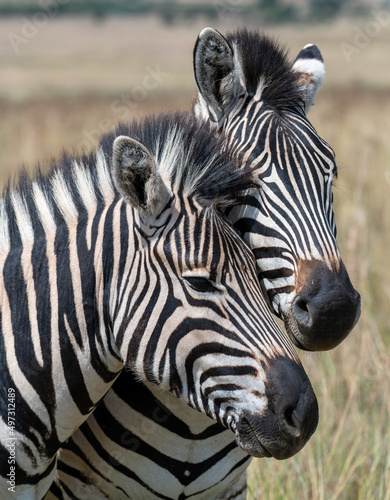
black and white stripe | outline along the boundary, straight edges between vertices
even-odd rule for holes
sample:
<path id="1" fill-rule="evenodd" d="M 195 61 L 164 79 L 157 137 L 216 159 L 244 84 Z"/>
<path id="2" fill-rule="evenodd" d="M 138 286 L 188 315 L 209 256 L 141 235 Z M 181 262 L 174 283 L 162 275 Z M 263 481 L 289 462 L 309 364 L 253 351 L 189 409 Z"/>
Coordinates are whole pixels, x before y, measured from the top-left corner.
<path id="1" fill-rule="evenodd" d="M 55 472 L 55 456 L 59 447 L 88 418 L 126 364 L 138 378 L 176 395 L 181 401 L 225 427 L 245 452 L 259 456 L 271 454 L 280 458 L 296 453 L 308 441 L 318 422 L 317 403 L 308 380 L 289 342 L 271 318 L 257 281 L 253 255 L 218 208 L 237 203 L 237 190 L 245 189 L 253 183 L 250 169 L 237 169 L 235 154 L 221 153 L 222 141 L 211 140 L 208 125 L 201 127 L 190 117 L 177 115 L 153 118 L 120 131 L 122 137 L 107 136 L 97 153 L 77 158 L 64 156 L 48 176 L 21 180 L 17 189 L 10 188 L 1 202 L 1 330 L 0 497 L 8 498 L 8 455 L 7 389 L 15 389 L 16 499 L 42 499 L 49 487 Z M 294 401 L 286 401 L 278 376 L 292 372 Z M 108 167 L 112 157 L 113 173 Z"/>
<path id="2" fill-rule="evenodd" d="M 340 265 L 340 255 L 335 237 L 336 231 L 332 200 L 332 182 L 337 172 L 333 151 L 325 142 L 319 139 L 305 117 L 298 113 L 286 111 L 282 120 L 270 112 L 270 107 L 261 102 L 250 104 L 251 111 L 257 118 L 248 117 L 249 129 L 243 127 L 238 117 L 229 124 L 239 148 L 246 149 L 256 158 L 252 161 L 257 168 L 260 184 L 260 190 L 253 190 L 239 206 L 233 209 L 229 216 L 241 232 L 254 252 L 260 272 L 259 277 L 275 312 L 280 316 L 289 308 L 296 292 L 295 287 L 297 279 L 299 263 L 306 260 L 320 260 L 336 272 Z M 241 127 L 238 138 L 237 127 Z"/>

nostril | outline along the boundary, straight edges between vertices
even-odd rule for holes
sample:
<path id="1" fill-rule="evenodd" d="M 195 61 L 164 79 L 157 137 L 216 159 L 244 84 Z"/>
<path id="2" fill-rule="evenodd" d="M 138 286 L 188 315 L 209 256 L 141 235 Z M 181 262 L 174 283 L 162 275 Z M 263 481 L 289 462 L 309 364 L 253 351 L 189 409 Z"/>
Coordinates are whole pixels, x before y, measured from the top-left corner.
<path id="1" fill-rule="evenodd" d="M 312 319 L 310 311 L 308 302 L 303 298 L 301 296 L 297 296 L 293 303 L 292 311 L 295 318 L 299 324 L 306 327 L 310 327 L 312 324 Z"/>
<path id="2" fill-rule="evenodd" d="M 295 407 L 287 407 L 283 413 L 283 421 L 281 426 L 281 430 L 284 435 L 288 438 L 295 437 L 299 437 L 301 432 L 300 431 L 300 426 L 294 413 Z"/>
<path id="3" fill-rule="evenodd" d="M 293 408 L 290 407 L 286 409 L 284 413 L 285 420 L 289 426 L 294 427 L 295 427 L 295 425 L 292 416 L 293 412 Z"/>
<path id="4" fill-rule="evenodd" d="M 308 313 L 308 307 L 306 301 L 305 301 L 302 299 L 298 299 L 296 303 L 296 307 L 300 309 L 304 312 Z"/>

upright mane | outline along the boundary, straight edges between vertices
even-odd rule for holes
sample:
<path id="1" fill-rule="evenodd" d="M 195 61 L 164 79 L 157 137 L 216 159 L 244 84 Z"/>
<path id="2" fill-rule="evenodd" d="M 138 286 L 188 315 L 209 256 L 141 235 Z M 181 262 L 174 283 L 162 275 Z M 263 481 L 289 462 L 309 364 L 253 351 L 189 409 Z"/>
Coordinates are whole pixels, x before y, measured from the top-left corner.
<path id="1" fill-rule="evenodd" d="M 253 185 L 252 174 L 249 167 L 242 167 L 240 157 L 237 151 L 230 147 L 224 148 L 224 137 L 216 137 L 214 132 L 208 123 L 199 123 L 192 114 L 183 113 L 153 115 L 140 120 L 129 123 L 120 123 L 115 131 L 107 133 L 102 139 L 101 146 L 105 157 L 110 159 L 113 141 L 118 135 L 127 135 L 137 140 L 146 146 L 154 155 L 160 175 L 171 184 L 172 188 L 191 196 L 204 206 L 229 206 L 239 202 L 239 195 L 241 191 Z"/>
<path id="2" fill-rule="evenodd" d="M 227 34 L 226 38 L 237 55 L 241 65 L 246 89 L 250 95 L 255 95 L 261 84 L 261 98 L 279 112 L 294 107 L 303 107 L 302 94 L 297 82 L 297 74 L 292 69 L 292 64 L 288 58 L 287 49 L 268 36 L 257 31 L 249 31 L 245 29 L 239 29 Z"/>
<path id="3" fill-rule="evenodd" d="M 191 115 L 182 114 L 162 114 L 127 123 L 122 123 L 114 130 L 103 135 L 98 150 L 76 155 L 65 151 L 60 158 L 52 162 L 50 171 L 44 174 L 38 167 L 33 181 L 27 173 L 22 174 L 16 187 L 8 185 L 0 202 L 0 255 L 37 238 L 51 227 L 59 226 L 65 220 L 80 217 L 85 213 L 95 212 L 102 206 L 110 204 L 119 194 L 114 185 L 111 170 L 111 158 L 114 139 L 119 135 L 128 135 L 145 145 L 153 154 L 161 176 L 176 190 L 194 198 L 203 206 L 229 206 L 239 201 L 239 193 L 253 184 L 250 168 L 240 168 L 240 162 L 233 150 L 223 148 L 223 138 L 214 137 L 207 123 L 200 125 Z"/>

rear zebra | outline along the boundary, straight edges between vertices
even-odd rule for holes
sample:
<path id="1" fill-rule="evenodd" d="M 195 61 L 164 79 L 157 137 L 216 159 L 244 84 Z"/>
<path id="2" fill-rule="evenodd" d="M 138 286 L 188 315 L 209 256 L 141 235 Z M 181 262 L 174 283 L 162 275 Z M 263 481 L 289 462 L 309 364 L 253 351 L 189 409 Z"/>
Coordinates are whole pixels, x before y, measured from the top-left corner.
<path id="1" fill-rule="evenodd" d="M 247 158 L 251 155 L 259 178 L 260 188 L 250 191 L 240 204 L 229 212 L 229 216 L 255 254 L 261 284 L 273 312 L 284 321 L 288 334 L 295 345 L 306 350 L 325 350 L 335 348 L 348 334 L 360 317 L 360 296 L 351 283 L 340 255 L 336 240 L 336 228 L 333 209 L 332 183 L 337 174 L 337 166 L 332 148 L 320 138 L 306 117 L 325 75 L 324 63 L 319 48 L 310 44 L 305 46 L 291 66 L 285 52 L 266 36 L 242 29 L 230 34 L 225 38 L 214 29 L 206 28 L 199 35 L 194 51 L 194 71 L 199 91 L 194 110 L 199 118 L 212 122 L 216 130 L 224 133 Z"/>
<path id="2" fill-rule="evenodd" d="M 247 454 L 284 458 L 298 452 L 314 432 L 318 419 L 318 406 L 309 381 L 291 345 L 275 323 L 266 306 L 257 280 L 253 254 L 219 210 L 237 202 L 237 191 L 254 185 L 250 168 L 238 169 L 234 154 L 220 153 L 223 142 L 211 139 L 208 124 L 202 127 L 189 116 L 170 115 L 149 119 L 128 130 L 133 138 L 108 136 L 97 153 L 75 157 L 65 155 L 47 176 L 38 175 L 34 181 L 24 178 L 15 189 L 10 187 L 0 203 L 1 338 L 0 498 L 42 499 L 54 478 L 57 450 L 94 410 L 126 364 L 139 379 L 173 394 L 186 404 L 228 429 L 241 447 L 233 452 L 246 461 Z M 15 426 L 12 436 L 6 397 L 10 387 L 15 395 Z M 8 482 L 10 446 L 15 446 L 15 487 Z M 292 379 L 287 392 L 280 378 Z M 112 155 L 112 173 L 107 165 Z M 93 498 L 92 487 L 87 498 Z"/>
<path id="3" fill-rule="evenodd" d="M 343 340 L 358 319 L 360 307 L 359 294 L 352 288 L 337 246 L 331 187 L 336 168 L 333 150 L 317 134 L 306 118 L 324 74 L 322 56 L 314 45 L 305 46 L 291 67 L 285 55 L 275 43 L 261 35 L 241 30 L 224 38 L 217 31 L 206 28 L 200 35 L 194 51 L 194 68 L 199 90 L 195 111 L 198 117 L 210 121 L 247 155 L 251 154 L 262 188 L 248 192 L 241 202 L 226 211 L 229 218 L 241 232 L 254 252 L 263 289 L 274 312 L 283 318 L 288 332 L 296 346 L 310 350 L 330 349 Z M 219 498 L 246 498 L 246 470 L 250 457 L 244 462 L 232 455 L 227 443 L 234 448 L 234 438 L 227 430 L 152 387 L 138 382 L 131 373 L 122 373 L 92 417 L 75 433 L 59 454 L 58 477 L 80 498 L 88 498 L 89 490 L 100 499 L 99 490 L 113 499 L 172 498 L 214 499 Z M 155 483 L 154 491 L 144 490 L 137 483 L 148 484 L 152 477 Z M 225 489 L 226 480 L 232 470 L 237 471 L 236 479 Z M 128 386 L 137 397 L 129 400 L 125 390 Z"/>

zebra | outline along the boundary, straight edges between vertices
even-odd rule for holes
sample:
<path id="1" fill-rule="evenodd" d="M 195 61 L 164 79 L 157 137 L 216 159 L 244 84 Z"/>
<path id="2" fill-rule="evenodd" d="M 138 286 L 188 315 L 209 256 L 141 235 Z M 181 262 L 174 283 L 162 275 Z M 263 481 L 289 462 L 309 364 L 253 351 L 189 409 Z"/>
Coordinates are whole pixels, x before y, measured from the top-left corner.
<path id="1" fill-rule="evenodd" d="M 306 118 L 324 74 L 324 65 L 318 48 L 309 44 L 299 53 L 293 66 L 289 64 L 285 53 L 269 38 L 242 29 L 225 37 L 207 27 L 200 35 L 194 49 L 194 71 L 199 91 L 193 112 L 200 120 L 212 123 L 213 129 L 230 138 L 230 145 L 239 148 L 256 169 L 261 188 L 248 191 L 238 204 L 225 211 L 254 252 L 263 291 L 273 312 L 282 318 L 294 344 L 305 350 L 323 350 L 333 348 L 344 339 L 358 318 L 360 309 L 360 296 L 352 287 L 338 250 L 332 202 L 331 183 L 337 169 L 332 149 L 317 134 Z M 71 498 L 150 499 L 155 498 L 246 499 L 246 469 L 252 457 L 241 454 L 230 431 L 147 383 L 140 384 L 131 372 L 123 372 L 95 412 L 62 448 L 59 454 L 57 483 L 52 488 L 53 498 L 62 498 L 64 488 L 72 493 Z M 281 123 L 292 136 L 279 139 Z M 305 314 L 312 314 L 313 309 L 318 313 L 311 324 Z M 136 397 L 129 400 L 126 391 L 130 385 Z M 284 158 L 275 149 L 275 144 L 286 149 Z M 287 207 L 293 214 L 291 221 L 285 220 Z M 297 147 L 286 150 L 295 139 Z M 300 186 L 293 176 L 303 179 Z M 231 447 L 240 455 L 232 456 Z"/>
<path id="2" fill-rule="evenodd" d="M 38 174 L 32 182 L 26 174 L 15 188 L 10 186 L 0 202 L 1 417 L 0 422 L 0 498 L 43 499 L 55 475 L 57 450 L 91 414 L 126 366 L 141 380 L 173 394 L 186 404 L 235 434 L 242 455 L 288 457 L 299 451 L 313 434 L 318 422 L 318 404 L 309 380 L 291 344 L 278 327 L 266 305 L 257 278 L 253 254 L 220 210 L 237 202 L 237 190 L 245 190 L 254 185 L 251 168 L 238 169 L 236 153 L 221 152 L 223 141 L 211 137 L 208 124 L 201 126 L 192 116 L 171 114 L 148 118 L 123 130 L 121 135 L 108 135 L 97 152 L 76 156 L 65 153 L 47 175 Z M 8 411 L 11 390 L 13 414 Z M 286 388 L 283 381 L 287 376 L 291 382 Z"/>
<path id="3" fill-rule="evenodd" d="M 316 133 L 306 116 L 326 75 L 322 56 L 317 46 L 308 43 L 298 54 L 292 66 L 288 61 L 286 52 L 267 36 L 244 29 L 228 34 L 226 38 L 213 28 L 205 28 L 199 35 L 194 50 L 194 72 L 199 92 L 194 111 L 197 116 L 214 124 L 216 130 L 224 133 L 246 156 L 253 155 L 261 189 L 251 190 L 240 205 L 232 209 L 229 216 L 254 252 L 258 264 L 260 282 L 273 312 L 283 320 L 288 333 L 295 346 L 305 350 L 327 350 L 336 347 L 349 333 L 358 321 L 360 314 L 360 295 L 353 287 L 341 258 L 336 239 L 336 228 L 333 207 L 332 183 L 338 170 L 333 149 Z"/>

